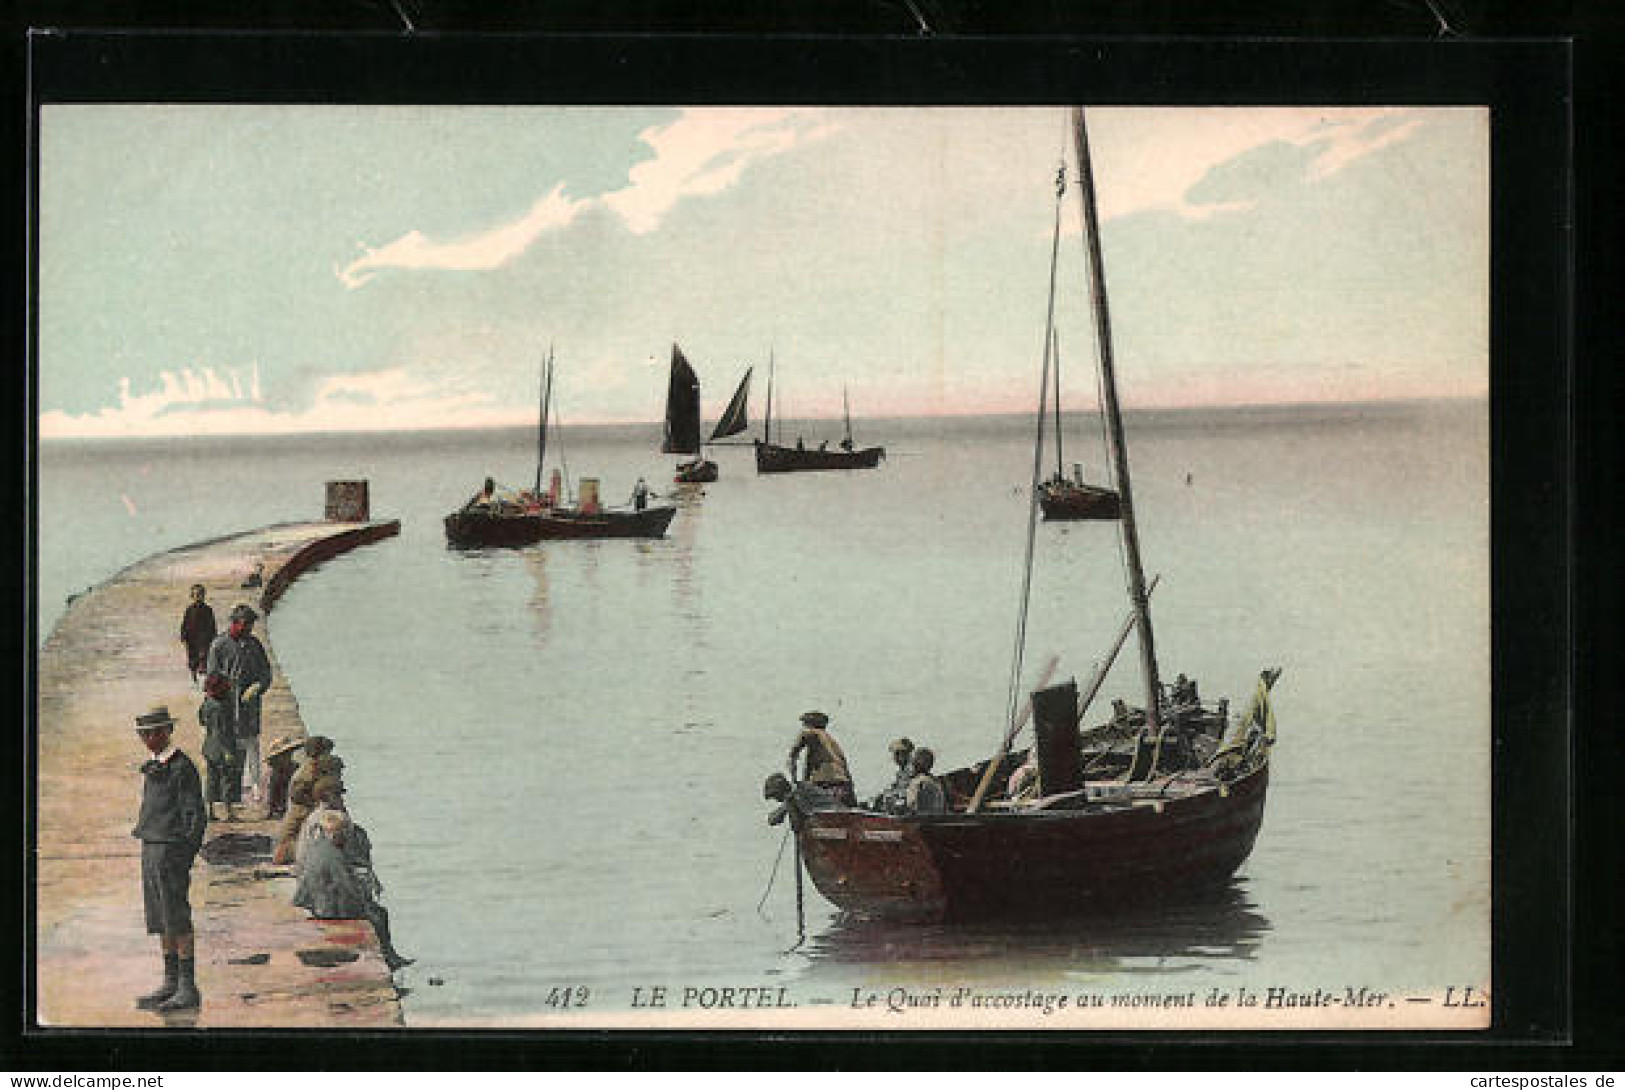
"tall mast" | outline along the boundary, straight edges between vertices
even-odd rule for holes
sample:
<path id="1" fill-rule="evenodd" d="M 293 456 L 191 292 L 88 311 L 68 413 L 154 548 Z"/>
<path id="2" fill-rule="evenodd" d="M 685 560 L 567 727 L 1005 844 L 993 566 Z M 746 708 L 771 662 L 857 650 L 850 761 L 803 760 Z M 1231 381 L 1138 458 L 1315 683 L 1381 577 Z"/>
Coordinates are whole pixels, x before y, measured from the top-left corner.
<path id="1" fill-rule="evenodd" d="M 764 422 L 763 443 L 772 443 L 772 433 L 771 429 L 773 408 L 773 385 L 775 368 L 773 351 L 770 347 L 770 367 L 766 399 L 766 407 L 764 413 Z"/>
<path id="2" fill-rule="evenodd" d="M 1061 425 L 1062 419 L 1058 330 L 1054 330 L 1053 336 L 1055 422 L 1055 439 L 1057 462 L 1057 479 L 1065 480 L 1062 432 Z"/>
<path id="3" fill-rule="evenodd" d="M 1120 517 L 1129 581 L 1129 591 L 1138 629 L 1142 668 L 1147 691 L 1145 708 L 1147 727 L 1154 732 L 1157 728 L 1159 680 L 1147 588 L 1141 561 L 1121 414 L 1117 396 L 1110 324 L 1093 173 L 1083 107 L 1077 106 L 1071 109 L 1080 174 L 1080 196 L 1085 222 L 1085 234 L 1102 378 L 1102 385 L 1112 457 L 1120 499 Z"/>
<path id="4" fill-rule="evenodd" d="M 846 440 L 851 444 L 852 438 L 852 433 L 849 402 L 849 396 L 847 388 L 843 385 L 843 406 L 845 425 Z"/>
<path id="5" fill-rule="evenodd" d="M 552 375 L 553 347 L 550 343 L 542 379 L 541 400 L 538 434 L 538 453 L 535 480 L 534 493 L 539 496 L 542 489 L 543 464 L 545 459 L 547 423 Z"/>

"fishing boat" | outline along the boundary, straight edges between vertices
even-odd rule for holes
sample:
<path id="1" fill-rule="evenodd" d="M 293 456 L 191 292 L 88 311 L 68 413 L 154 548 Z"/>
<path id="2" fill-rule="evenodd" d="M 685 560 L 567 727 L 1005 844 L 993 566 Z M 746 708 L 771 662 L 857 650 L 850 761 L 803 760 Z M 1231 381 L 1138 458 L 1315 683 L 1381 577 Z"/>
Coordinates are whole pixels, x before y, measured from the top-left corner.
<path id="1" fill-rule="evenodd" d="M 774 797 L 782 800 L 796 840 L 798 861 L 826 899 L 853 915 L 913 922 L 1056 915 L 1139 902 L 1172 902 L 1221 891 L 1251 851 L 1263 819 L 1276 726 L 1269 698 L 1279 670 L 1262 671 L 1245 712 L 1232 720 L 1226 700 L 1208 705 L 1183 675 L 1168 689 L 1160 681 L 1149 607 L 1150 592 L 1141 563 L 1127 453 L 1118 403 L 1091 162 L 1083 110 L 1076 107 L 1071 116 L 1084 214 L 1086 248 L 1109 443 L 1120 499 L 1120 527 L 1131 605 L 1114 641 L 1081 692 L 1075 680 L 1050 687 L 1047 668 L 1023 707 L 1020 697 L 1031 564 L 1027 568 L 1004 726 L 996 752 L 988 760 L 936 777 L 945 798 L 941 812 L 923 813 L 844 805 L 809 784 L 768 783 Z M 1139 709 L 1117 700 L 1108 721 L 1082 729 L 1091 702 L 1131 632 L 1137 634 L 1146 699 Z M 1033 472 L 1035 486 L 1042 472 L 1042 435 L 1052 336 L 1046 336 Z M 1052 322 L 1065 169 L 1057 184 L 1049 318 Z M 1036 740 L 1025 750 L 1013 748 L 1030 715 Z M 1029 558 L 1037 519 L 1036 487 L 1027 514 Z"/>
<path id="2" fill-rule="evenodd" d="M 483 489 L 456 511 L 443 518 L 448 545 L 457 549 L 524 546 L 545 540 L 607 538 L 662 538 L 676 513 L 674 505 L 648 506 L 638 501 L 631 510 L 605 507 L 599 500 L 599 481 L 582 477 L 575 502 L 567 501 L 562 471 L 555 469 L 547 492 L 541 490 L 550 418 L 553 376 L 553 356 L 550 350 L 542 375 L 536 472 L 533 488 L 522 490 L 501 487 L 487 477 Z"/>
<path id="3" fill-rule="evenodd" d="M 1068 478 L 1064 471 L 1059 340 L 1058 336 L 1052 339 L 1054 411 L 1054 439 L 1056 466 L 1054 474 L 1039 486 L 1039 502 L 1044 520 L 1049 521 L 1111 520 L 1119 518 L 1120 507 L 1118 494 L 1114 490 L 1086 483 L 1081 463 L 1074 463 L 1072 477 Z"/>
<path id="4" fill-rule="evenodd" d="M 662 452 L 692 455 L 691 460 L 677 464 L 674 477 L 676 483 L 707 483 L 717 481 L 719 474 L 717 464 L 701 455 L 700 388 L 698 377 L 678 346 L 673 343 Z M 747 370 L 726 409 L 713 430 L 709 442 L 715 442 L 743 431 L 747 428 L 746 410 L 752 369 Z"/>
<path id="5" fill-rule="evenodd" d="M 885 447 L 856 448 L 853 437 L 848 392 L 843 388 L 845 435 L 838 448 L 831 451 L 824 442 L 816 448 L 808 448 L 799 437 L 794 447 L 773 443 L 773 364 L 770 356 L 770 366 L 767 405 L 764 415 L 763 436 L 754 443 L 757 471 L 762 474 L 811 471 L 846 470 L 875 468 L 885 456 Z"/>

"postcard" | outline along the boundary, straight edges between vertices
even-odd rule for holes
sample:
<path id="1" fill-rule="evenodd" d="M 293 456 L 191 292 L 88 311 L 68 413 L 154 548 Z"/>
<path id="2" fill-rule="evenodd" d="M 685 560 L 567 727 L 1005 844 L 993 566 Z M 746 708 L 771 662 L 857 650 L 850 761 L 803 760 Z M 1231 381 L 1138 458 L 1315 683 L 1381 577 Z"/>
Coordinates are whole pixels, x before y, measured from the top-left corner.
<path id="1" fill-rule="evenodd" d="M 535 105 L 50 100 L 38 109 L 36 875 L 31 974 L 37 1023 L 54 1028 L 396 1028 L 1485 1030 L 1491 1015 L 1490 113 L 1477 105 Z"/>

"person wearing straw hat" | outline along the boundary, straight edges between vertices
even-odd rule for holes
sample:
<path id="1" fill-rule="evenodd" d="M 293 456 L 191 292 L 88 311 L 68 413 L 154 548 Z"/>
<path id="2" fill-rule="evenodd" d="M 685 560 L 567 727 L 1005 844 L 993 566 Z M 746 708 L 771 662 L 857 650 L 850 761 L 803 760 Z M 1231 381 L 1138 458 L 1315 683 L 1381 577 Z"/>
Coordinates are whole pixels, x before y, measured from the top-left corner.
<path id="1" fill-rule="evenodd" d="M 284 816 L 287 807 L 289 786 L 298 765 L 298 753 L 305 745 L 304 735 L 287 734 L 277 738 L 265 752 L 265 763 L 267 772 L 265 790 L 267 820 L 275 820 Z"/>
<path id="2" fill-rule="evenodd" d="M 260 700 L 273 681 L 269 659 L 262 643 L 251 632 L 259 614 L 248 604 L 239 604 L 231 610 L 227 632 L 217 637 L 210 648 L 206 665 L 208 674 L 220 674 L 231 681 L 234 730 L 242 756 L 242 785 L 251 791 L 254 800 L 258 802 L 261 777 L 260 734 Z"/>
<path id="3" fill-rule="evenodd" d="M 206 830 L 207 818 L 201 780 L 195 763 L 171 741 L 175 723 L 166 706 L 160 705 L 135 718 L 135 731 L 151 757 L 141 767 L 143 786 L 141 809 L 131 835 L 142 841 L 141 870 L 146 930 L 158 936 L 164 963 L 164 980 L 158 988 L 136 1000 L 140 1009 L 171 1011 L 195 1009 L 202 1002 L 194 978 L 195 947 L 189 895 L 190 871 Z"/>

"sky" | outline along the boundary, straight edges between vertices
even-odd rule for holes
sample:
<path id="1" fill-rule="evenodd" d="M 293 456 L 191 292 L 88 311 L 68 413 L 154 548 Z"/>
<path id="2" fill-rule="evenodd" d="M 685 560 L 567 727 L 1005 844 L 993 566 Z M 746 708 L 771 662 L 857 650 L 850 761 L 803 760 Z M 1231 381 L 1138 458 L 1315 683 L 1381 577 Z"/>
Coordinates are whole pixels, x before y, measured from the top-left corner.
<path id="1" fill-rule="evenodd" d="M 1067 111 L 1056 108 L 783 108 L 401 107 L 129 104 L 44 106 L 40 132 L 38 399 L 41 438 L 109 438 L 497 426 L 534 423 L 540 362 L 555 354 L 555 402 L 565 423 L 645 421 L 661 417 L 671 345 L 678 343 L 701 377 L 705 419 L 716 418 L 746 367 L 756 367 L 755 421 L 771 354 L 783 416 L 836 416 L 848 388 L 855 417 L 1032 411 L 1036 403 L 1049 296 L 1055 174 L 1065 153 L 1073 180 Z M 1088 109 L 1121 400 L 1127 408 L 1488 396 L 1489 120 L 1482 108 L 1213 108 Z M 1075 183 L 1064 196 L 1055 312 L 1067 407 L 1095 404 L 1094 344 Z"/>

